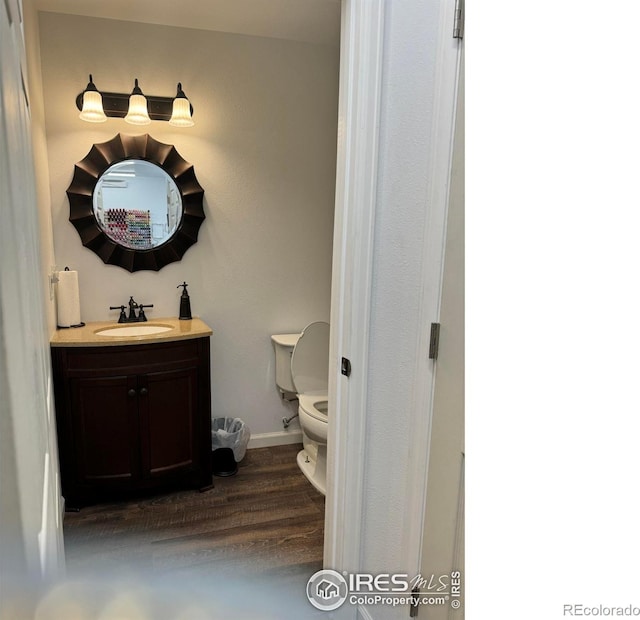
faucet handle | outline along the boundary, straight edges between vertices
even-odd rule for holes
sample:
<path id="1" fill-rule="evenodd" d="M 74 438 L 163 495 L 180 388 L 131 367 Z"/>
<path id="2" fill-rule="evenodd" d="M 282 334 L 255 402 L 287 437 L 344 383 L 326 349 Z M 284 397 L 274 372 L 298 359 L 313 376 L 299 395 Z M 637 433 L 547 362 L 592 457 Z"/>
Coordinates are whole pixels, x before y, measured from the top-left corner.
<path id="1" fill-rule="evenodd" d="M 122 323 L 126 321 L 125 306 L 123 305 L 119 305 L 121 306 L 111 306 L 109 307 L 111 310 L 118 309 L 120 310 L 120 314 L 118 322 Z"/>
<path id="2" fill-rule="evenodd" d="M 154 304 L 139 304 L 138 307 L 139 307 L 138 320 L 142 322 L 146 322 L 147 318 L 144 312 L 144 308 L 152 308 Z"/>

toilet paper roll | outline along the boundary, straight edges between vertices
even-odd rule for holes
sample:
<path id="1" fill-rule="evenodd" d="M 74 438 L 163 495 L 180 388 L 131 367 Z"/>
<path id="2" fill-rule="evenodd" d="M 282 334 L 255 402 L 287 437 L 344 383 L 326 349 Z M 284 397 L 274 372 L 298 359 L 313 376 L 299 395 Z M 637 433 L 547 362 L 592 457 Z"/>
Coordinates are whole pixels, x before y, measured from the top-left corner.
<path id="1" fill-rule="evenodd" d="M 57 323 L 59 327 L 69 327 L 81 325 L 79 288 L 77 271 L 62 271 L 58 273 L 57 296 L 57 306 L 58 316 Z"/>

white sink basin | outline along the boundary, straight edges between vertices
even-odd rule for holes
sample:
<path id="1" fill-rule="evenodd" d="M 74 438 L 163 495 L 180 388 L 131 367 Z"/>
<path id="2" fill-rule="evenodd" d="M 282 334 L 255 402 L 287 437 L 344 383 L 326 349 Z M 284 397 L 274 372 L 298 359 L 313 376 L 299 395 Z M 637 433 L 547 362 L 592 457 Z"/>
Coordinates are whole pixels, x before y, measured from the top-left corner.
<path id="1" fill-rule="evenodd" d="M 173 329 L 171 326 L 155 324 L 140 324 L 138 325 L 132 325 L 116 326 L 103 329 L 96 331 L 95 334 L 99 336 L 117 337 L 153 335 L 169 331 Z"/>

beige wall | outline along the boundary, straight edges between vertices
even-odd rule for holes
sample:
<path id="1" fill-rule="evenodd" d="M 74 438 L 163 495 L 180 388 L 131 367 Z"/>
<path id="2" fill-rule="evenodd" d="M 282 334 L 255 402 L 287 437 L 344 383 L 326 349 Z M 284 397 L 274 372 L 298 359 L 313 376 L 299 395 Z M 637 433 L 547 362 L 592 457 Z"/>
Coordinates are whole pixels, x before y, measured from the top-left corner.
<path id="1" fill-rule="evenodd" d="M 40 228 L 40 249 L 42 269 L 42 281 L 47 317 L 47 324 L 50 334 L 56 329 L 56 315 L 54 289 L 50 286 L 49 275 L 55 263 L 51 215 L 51 198 L 49 190 L 49 180 L 44 107 L 42 85 L 39 38 L 38 16 L 32 0 L 23 1 L 26 55 L 28 74 L 28 85 L 31 119 L 31 134 L 36 182 L 36 190 Z"/>
<path id="2" fill-rule="evenodd" d="M 40 33 L 53 232 L 57 265 L 79 270 L 83 321 L 117 319 L 117 313 L 107 307 L 126 302 L 131 294 L 140 302 L 155 304 L 149 317 L 177 316 L 179 305 L 179 282 L 189 282 L 193 311 L 212 326 L 212 415 L 244 418 L 254 434 L 282 430 L 281 418 L 292 411 L 280 402 L 274 385 L 273 354 L 269 338 L 272 333 L 300 330 L 310 321 L 329 319 L 337 117 L 338 49 L 280 40 L 47 13 L 40 13 Z M 152 135 L 155 139 L 175 145 L 180 154 L 195 166 L 197 178 L 205 190 L 205 219 L 197 245 L 189 249 L 183 260 L 156 272 L 129 273 L 118 267 L 104 265 L 96 255 L 84 248 L 68 219 L 68 203 L 65 192 L 71 180 L 74 164 L 85 156 L 93 143 L 107 141 L 118 133 Z M 143 90 L 152 95 L 173 95 L 178 80 L 193 103 L 196 126 L 180 130 L 160 121 L 140 129 L 113 118 L 98 126 L 80 121 L 73 101 L 87 83 L 90 72 L 99 90 L 129 93 L 136 76 Z"/>

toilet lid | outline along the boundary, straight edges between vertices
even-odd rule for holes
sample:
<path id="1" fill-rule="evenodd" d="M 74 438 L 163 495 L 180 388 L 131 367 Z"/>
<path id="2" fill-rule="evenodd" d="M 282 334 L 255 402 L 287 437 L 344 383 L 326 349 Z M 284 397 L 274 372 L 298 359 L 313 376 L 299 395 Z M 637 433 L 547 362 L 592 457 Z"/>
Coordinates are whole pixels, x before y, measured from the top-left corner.
<path id="1" fill-rule="evenodd" d="M 291 361 L 291 369 L 293 381 L 298 393 L 305 394 L 326 394 L 328 389 L 329 343 L 330 326 L 325 322 L 314 322 L 305 327 L 294 349 Z"/>

